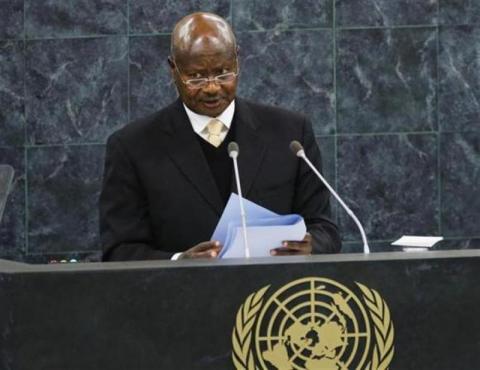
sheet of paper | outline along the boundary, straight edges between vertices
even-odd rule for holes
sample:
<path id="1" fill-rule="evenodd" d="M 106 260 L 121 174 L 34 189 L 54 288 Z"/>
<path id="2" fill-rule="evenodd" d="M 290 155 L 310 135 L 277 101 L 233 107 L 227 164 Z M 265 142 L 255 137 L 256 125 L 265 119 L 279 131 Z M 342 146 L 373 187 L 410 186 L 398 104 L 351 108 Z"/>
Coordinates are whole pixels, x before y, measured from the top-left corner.
<path id="1" fill-rule="evenodd" d="M 218 240 L 224 246 L 228 230 L 228 225 L 233 222 L 237 222 L 241 224 L 239 200 L 238 194 L 232 193 L 229 199 L 221 217 L 213 234 L 210 240 Z M 249 224 L 251 224 L 263 218 L 271 218 L 279 215 L 244 198 L 244 206 Z"/>
<path id="2" fill-rule="evenodd" d="M 302 240 L 306 232 L 306 227 L 303 218 L 298 215 L 287 215 L 283 216 L 278 216 L 274 218 L 268 218 L 257 220 L 254 224 L 250 223 L 247 226 L 247 233 L 250 252 L 250 257 L 266 257 L 270 256 L 270 250 L 277 247 L 281 247 L 283 240 Z M 218 258 L 245 258 L 245 252 L 242 227 L 241 223 L 233 222 L 229 224 L 228 236 L 224 246 Z"/>
<path id="3" fill-rule="evenodd" d="M 421 236 L 402 236 L 401 238 L 391 243 L 391 245 L 408 247 L 415 248 L 430 248 L 437 243 L 443 239 L 443 237 Z"/>
<path id="4" fill-rule="evenodd" d="M 270 256 L 270 250 L 281 246 L 282 241 L 287 240 L 302 240 L 306 233 L 306 227 L 303 218 L 299 215 L 279 215 L 244 198 L 244 205 L 247 218 L 247 234 L 251 257 L 265 257 Z M 211 239 L 220 241 L 223 247 L 218 258 L 245 258 L 245 252 L 240 212 L 239 199 L 237 194 L 232 193 Z"/>

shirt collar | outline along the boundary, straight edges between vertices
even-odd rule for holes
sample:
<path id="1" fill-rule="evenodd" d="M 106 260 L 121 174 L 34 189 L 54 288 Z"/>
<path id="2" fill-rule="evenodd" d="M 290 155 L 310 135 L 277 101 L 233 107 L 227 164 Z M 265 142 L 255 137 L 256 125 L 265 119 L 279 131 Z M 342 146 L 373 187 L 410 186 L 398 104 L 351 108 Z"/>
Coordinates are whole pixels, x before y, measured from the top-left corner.
<path id="1" fill-rule="evenodd" d="M 233 119 L 235 108 L 235 100 L 232 100 L 228 107 L 217 117 L 211 117 L 203 115 L 196 113 L 191 110 L 183 103 L 183 105 L 186 111 L 187 115 L 195 133 L 199 134 L 199 133 L 203 132 L 208 123 L 214 118 L 219 120 L 229 129 L 231 125 Z"/>

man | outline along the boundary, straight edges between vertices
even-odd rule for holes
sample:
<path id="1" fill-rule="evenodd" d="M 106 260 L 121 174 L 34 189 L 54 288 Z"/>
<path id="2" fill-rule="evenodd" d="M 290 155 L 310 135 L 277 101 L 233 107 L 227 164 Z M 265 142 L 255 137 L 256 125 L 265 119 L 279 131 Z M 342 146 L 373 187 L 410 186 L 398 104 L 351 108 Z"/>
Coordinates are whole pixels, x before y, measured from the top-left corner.
<path id="1" fill-rule="evenodd" d="M 177 101 L 149 117 L 139 120 L 114 133 L 108 140 L 103 187 L 100 202 L 100 230 L 104 250 L 103 261 L 122 260 L 195 258 L 215 258 L 222 247 L 218 241 L 209 241 L 231 192 L 235 190 L 231 160 L 227 153 L 228 142 L 235 140 L 240 146 L 239 164 L 244 197 L 280 214 L 298 213 L 305 217 L 308 232 L 303 241 L 285 241 L 282 246 L 272 246 L 271 255 L 307 255 L 312 253 L 335 252 L 340 249 L 340 239 L 335 225 L 328 219 L 329 207 L 329 193 L 307 167 L 290 153 L 288 146 L 291 140 L 299 140 L 314 163 L 320 167 L 321 161 L 310 123 L 303 117 L 281 109 L 254 104 L 236 97 L 239 68 L 235 37 L 229 25 L 220 17 L 207 13 L 195 13 L 184 18 L 176 25 L 172 35 L 171 54 L 168 60 L 179 95 Z"/>

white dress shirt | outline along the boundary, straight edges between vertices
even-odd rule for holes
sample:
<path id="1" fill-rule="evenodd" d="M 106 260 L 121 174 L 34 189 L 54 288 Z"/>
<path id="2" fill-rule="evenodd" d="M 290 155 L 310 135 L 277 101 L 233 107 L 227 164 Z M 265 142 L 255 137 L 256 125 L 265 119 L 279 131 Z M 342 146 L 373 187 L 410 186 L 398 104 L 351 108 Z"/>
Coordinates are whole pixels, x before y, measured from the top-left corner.
<path id="1" fill-rule="evenodd" d="M 206 141 L 208 142 L 207 138 L 208 134 L 206 127 L 211 120 L 215 118 L 223 123 L 226 128 L 221 132 L 220 137 L 221 141 L 223 142 L 231 126 L 234 114 L 235 108 L 235 101 L 233 100 L 225 110 L 217 117 L 211 117 L 203 115 L 196 113 L 191 110 L 184 104 L 185 109 L 190 122 L 195 133 L 196 133 Z"/>
<path id="2" fill-rule="evenodd" d="M 223 141 L 227 135 L 232 123 L 233 118 L 235 109 L 235 101 L 233 100 L 225 110 L 217 117 L 211 117 L 203 115 L 196 113 L 191 110 L 184 104 L 185 109 L 190 122 L 195 133 L 199 135 L 203 139 L 208 142 L 208 133 L 206 127 L 211 120 L 215 118 L 220 121 L 225 125 L 225 129 L 221 131 L 220 138 L 223 143 Z M 182 253 L 175 253 L 171 258 L 171 260 L 177 260 Z"/>

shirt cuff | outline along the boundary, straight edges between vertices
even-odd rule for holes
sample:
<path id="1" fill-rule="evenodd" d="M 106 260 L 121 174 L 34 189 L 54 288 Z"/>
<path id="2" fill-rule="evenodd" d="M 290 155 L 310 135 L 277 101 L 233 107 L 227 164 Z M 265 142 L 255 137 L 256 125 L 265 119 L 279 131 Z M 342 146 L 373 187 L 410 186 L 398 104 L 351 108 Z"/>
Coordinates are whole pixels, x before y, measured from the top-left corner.
<path id="1" fill-rule="evenodd" d="M 175 253 L 171 258 L 171 260 L 178 260 L 179 258 L 182 254 L 180 251 L 179 253 Z"/>

